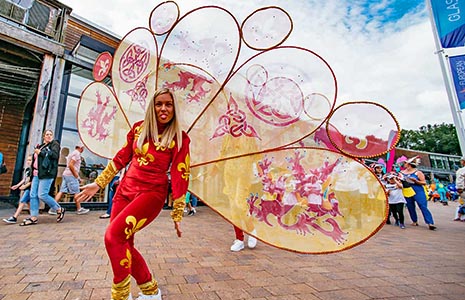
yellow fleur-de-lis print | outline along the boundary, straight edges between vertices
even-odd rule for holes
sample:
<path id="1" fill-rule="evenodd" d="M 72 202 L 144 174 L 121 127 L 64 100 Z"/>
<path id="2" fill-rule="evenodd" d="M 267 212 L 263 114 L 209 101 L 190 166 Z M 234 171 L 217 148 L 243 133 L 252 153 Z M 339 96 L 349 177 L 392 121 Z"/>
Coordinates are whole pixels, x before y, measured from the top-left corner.
<path id="1" fill-rule="evenodd" d="M 139 221 L 138 222 L 134 216 L 128 216 L 126 219 L 126 224 L 128 224 L 130 226 L 125 229 L 126 239 L 128 239 L 138 231 L 140 230 L 147 220 L 146 218 L 142 219 Z"/>
<path id="2" fill-rule="evenodd" d="M 131 268 L 132 260 L 132 256 L 129 250 L 130 249 L 126 249 L 126 258 L 125 258 L 120 261 L 120 265 L 125 268 L 127 269 Z"/>
<path id="3" fill-rule="evenodd" d="M 147 165 L 155 160 L 153 155 L 149 153 L 148 154 L 149 143 L 146 143 L 142 146 L 142 150 L 141 150 L 137 148 L 134 151 L 137 156 L 140 156 L 137 158 L 137 162 L 138 160 L 140 166 L 145 165 Z"/>
<path id="4" fill-rule="evenodd" d="M 154 143 L 155 146 L 157 151 L 165 151 L 166 149 L 166 147 L 161 145 L 160 141 L 161 137 L 161 135 L 158 135 L 158 141 Z M 175 146 L 175 142 L 173 139 L 168 147 L 170 149 L 174 148 Z"/>
<path id="5" fill-rule="evenodd" d="M 157 151 L 165 151 L 166 149 L 166 147 L 162 146 L 160 142 L 156 142 L 155 145 Z"/>
<path id="6" fill-rule="evenodd" d="M 189 179 L 190 171 L 190 157 L 188 153 L 185 158 L 185 162 L 179 163 L 177 167 L 177 170 L 182 173 L 181 177 L 187 181 Z"/>
<path id="7" fill-rule="evenodd" d="M 135 138 L 138 139 L 143 128 L 142 126 L 137 126 L 135 129 Z"/>

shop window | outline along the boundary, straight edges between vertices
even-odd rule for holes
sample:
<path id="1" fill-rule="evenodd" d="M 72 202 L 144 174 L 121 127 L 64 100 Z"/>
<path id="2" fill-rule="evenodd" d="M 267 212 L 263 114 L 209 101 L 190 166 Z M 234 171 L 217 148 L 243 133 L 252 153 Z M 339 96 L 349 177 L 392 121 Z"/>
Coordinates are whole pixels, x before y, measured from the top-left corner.
<path id="1" fill-rule="evenodd" d="M 82 160 L 80 170 L 81 185 L 92 183 L 98 175 L 104 168 L 109 160 L 98 156 L 94 154 L 87 149 L 85 149 L 81 155 Z M 67 163 L 66 157 L 74 150 L 76 145 L 80 140 L 77 131 L 67 130 L 65 128 L 62 132 L 61 147 L 61 151 L 59 161 L 59 167 L 56 182 L 57 192 L 59 190 L 62 180 L 62 175 Z M 98 202 L 106 202 L 106 194 L 102 189 L 102 192 L 94 197 L 91 201 Z M 72 197 L 68 197 L 65 195 L 61 200 L 62 202 L 67 201 L 67 202 L 72 201 Z"/>

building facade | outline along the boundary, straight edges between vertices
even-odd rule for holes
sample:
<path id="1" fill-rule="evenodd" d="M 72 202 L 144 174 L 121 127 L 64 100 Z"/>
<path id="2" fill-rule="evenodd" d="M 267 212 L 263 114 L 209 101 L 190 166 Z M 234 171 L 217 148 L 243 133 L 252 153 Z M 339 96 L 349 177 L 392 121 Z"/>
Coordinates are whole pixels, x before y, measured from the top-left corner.
<path id="1" fill-rule="evenodd" d="M 33 152 L 34 147 L 42 142 L 42 134 L 45 129 L 51 129 L 61 145 L 60 165 L 59 174 L 54 185 L 55 189 L 60 184 L 62 171 L 66 165 L 66 157 L 80 140 L 76 123 L 76 115 L 79 98 L 82 91 L 93 79 L 92 74 L 93 63 L 99 54 L 106 51 L 113 54 L 120 40 L 119 37 L 80 17 L 72 14 L 72 9 L 57 1 L 33 0 L 0 0 L 0 150 L 4 155 L 8 173 L 0 175 L 0 197 L 16 199 L 18 195 L 11 191 L 9 187 L 20 180 L 27 155 Z M 81 177 L 85 183 L 92 180 L 95 176 L 106 164 L 107 160 L 99 157 L 87 150 L 82 155 L 85 162 L 81 167 Z M 102 193 L 93 200 L 98 203 L 105 203 L 105 195 Z M 106 81 L 111 84 L 110 79 Z"/>

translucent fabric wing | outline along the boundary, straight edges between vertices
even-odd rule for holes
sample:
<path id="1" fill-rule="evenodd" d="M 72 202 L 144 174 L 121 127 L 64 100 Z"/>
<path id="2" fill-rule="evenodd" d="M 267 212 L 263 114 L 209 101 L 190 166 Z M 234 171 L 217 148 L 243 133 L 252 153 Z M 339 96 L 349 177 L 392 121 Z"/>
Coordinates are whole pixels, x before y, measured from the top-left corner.
<path id="1" fill-rule="evenodd" d="M 198 122 L 191 131 L 202 146 L 208 144 L 212 146 L 212 150 L 207 153 L 200 153 L 202 149 L 193 149 L 193 156 L 201 157 L 205 161 L 213 161 L 254 152 L 269 150 L 291 144 L 307 136 L 319 127 L 333 108 L 336 96 L 336 83 L 334 75 L 328 64 L 317 55 L 312 52 L 297 47 L 281 47 L 264 52 L 250 59 L 237 70 L 226 84 L 221 97 L 217 97 L 200 118 Z M 325 94 L 329 100 L 322 105 L 317 101 L 310 101 L 311 96 L 317 93 Z M 249 143 L 250 147 L 243 148 L 239 146 L 244 143 Z"/>
<path id="2" fill-rule="evenodd" d="M 112 69 L 112 81 L 114 90 L 120 104 L 125 113 L 130 124 L 143 119 L 146 107 L 149 101 L 154 95 L 156 88 L 156 71 L 158 60 L 156 41 L 151 31 L 145 28 L 136 28 L 125 36 L 119 45 L 115 53 Z"/>
<path id="3" fill-rule="evenodd" d="M 350 248 L 361 243 L 381 228 L 387 213 L 387 205 L 384 190 L 373 173 L 359 162 L 335 152 L 322 149 L 301 147 L 278 150 L 226 160 L 198 167 L 192 168 L 191 191 L 207 200 L 209 206 L 235 225 L 256 236 L 263 242 L 283 249 L 305 253 L 324 253 L 335 252 Z"/>
<path id="4" fill-rule="evenodd" d="M 390 112 L 381 106 L 371 102 L 358 102 L 354 103 L 346 103 L 337 108 L 332 114 L 327 124 L 327 132 L 330 140 L 336 149 L 348 155 L 356 157 L 373 157 L 380 156 L 388 152 L 394 148 L 400 137 L 400 130 L 395 120 Z"/>
<path id="5" fill-rule="evenodd" d="M 78 108 L 77 122 L 81 139 L 90 151 L 100 156 L 108 158 L 112 158 L 114 154 L 123 146 L 126 140 L 126 134 L 130 128 L 129 124 L 126 119 L 117 99 L 108 86 L 101 82 L 95 82 L 88 85 L 82 93 Z"/>

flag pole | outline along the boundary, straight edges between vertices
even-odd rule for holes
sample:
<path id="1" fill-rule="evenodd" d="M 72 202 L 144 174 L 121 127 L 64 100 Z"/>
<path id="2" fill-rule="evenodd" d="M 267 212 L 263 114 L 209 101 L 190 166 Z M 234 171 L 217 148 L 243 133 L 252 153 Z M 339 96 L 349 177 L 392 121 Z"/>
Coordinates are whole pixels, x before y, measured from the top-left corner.
<path id="1" fill-rule="evenodd" d="M 436 48 L 436 52 L 434 53 L 438 55 L 439 61 L 448 98 L 452 115 L 458 138 L 462 156 L 465 154 L 465 132 L 461 114 L 461 110 L 457 107 L 458 99 L 456 93 L 452 91 L 452 86 L 451 81 L 449 78 L 449 74 L 451 74 L 450 68 L 446 66 L 445 60 L 449 61 L 447 57 L 444 50 L 441 46 L 438 33 L 434 19 L 433 11 L 432 9 L 431 0 L 426 0 L 426 4 L 430 15 L 430 19 L 434 37 Z"/>

